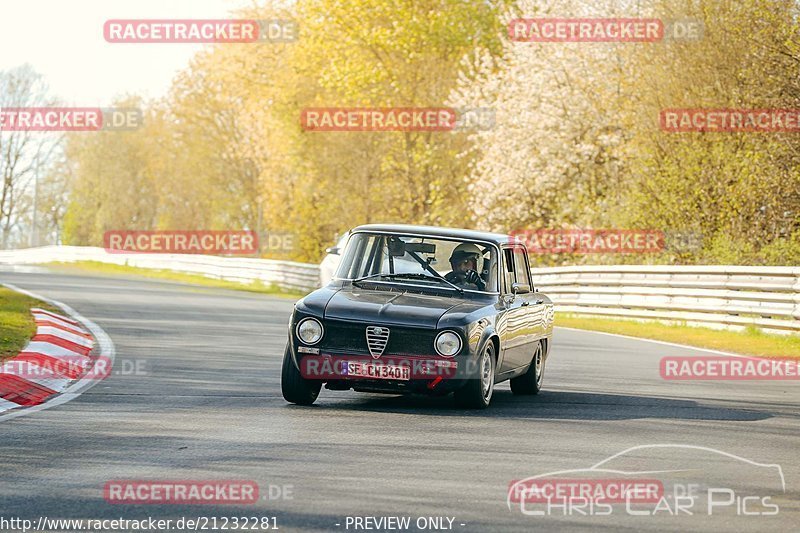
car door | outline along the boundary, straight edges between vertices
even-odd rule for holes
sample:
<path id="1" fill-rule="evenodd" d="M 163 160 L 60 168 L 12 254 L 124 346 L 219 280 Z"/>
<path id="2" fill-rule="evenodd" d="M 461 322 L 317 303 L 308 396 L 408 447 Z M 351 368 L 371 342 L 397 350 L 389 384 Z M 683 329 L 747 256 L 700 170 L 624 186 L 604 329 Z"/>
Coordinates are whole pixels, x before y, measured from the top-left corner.
<path id="1" fill-rule="evenodd" d="M 502 250 L 501 281 L 501 304 L 502 310 L 498 318 L 497 329 L 501 340 L 502 356 L 499 367 L 499 373 L 510 372 L 525 363 L 520 363 L 524 358 L 525 343 L 523 323 L 526 313 L 523 307 L 524 300 L 512 292 L 512 287 L 517 281 L 515 270 L 516 266 L 513 248 L 505 246 Z"/>
<path id="2" fill-rule="evenodd" d="M 514 284 L 519 289 L 515 295 L 510 285 L 507 295 L 507 317 L 505 325 L 507 340 L 507 349 L 501 370 L 511 370 L 529 364 L 535 350 L 535 344 L 544 334 L 544 310 L 543 300 L 534 290 L 532 282 L 527 252 L 523 246 L 517 245 L 504 250 L 504 260 L 510 267 L 510 272 L 506 272 L 506 280 L 509 285 Z"/>
<path id="3" fill-rule="evenodd" d="M 522 365 L 529 364 L 535 352 L 536 343 L 546 335 L 546 315 L 547 311 L 544 298 L 536 292 L 533 283 L 528 253 L 524 246 L 520 245 L 514 248 L 514 254 L 516 266 L 515 270 L 517 282 L 527 287 L 529 292 L 519 296 L 523 299 L 521 306 L 524 314 L 523 320 L 525 324 L 524 340 L 525 348 L 523 352 Z"/>

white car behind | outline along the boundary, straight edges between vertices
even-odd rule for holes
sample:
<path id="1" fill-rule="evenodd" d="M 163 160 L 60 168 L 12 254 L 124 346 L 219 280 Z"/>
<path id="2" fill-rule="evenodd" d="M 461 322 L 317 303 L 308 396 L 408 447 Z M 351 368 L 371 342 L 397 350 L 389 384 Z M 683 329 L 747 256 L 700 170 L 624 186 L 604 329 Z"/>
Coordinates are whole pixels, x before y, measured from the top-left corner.
<path id="1" fill-rule="evenodd" d="M 350 235 L 349 230 L 340 238 L 334 247 L 331 247 L 326 250 L 326 255 L 320 264 L 320 286 L 326 286 L 332 278 L 341 260 L 341 254 L 344 250 L 345 246 Z"/>

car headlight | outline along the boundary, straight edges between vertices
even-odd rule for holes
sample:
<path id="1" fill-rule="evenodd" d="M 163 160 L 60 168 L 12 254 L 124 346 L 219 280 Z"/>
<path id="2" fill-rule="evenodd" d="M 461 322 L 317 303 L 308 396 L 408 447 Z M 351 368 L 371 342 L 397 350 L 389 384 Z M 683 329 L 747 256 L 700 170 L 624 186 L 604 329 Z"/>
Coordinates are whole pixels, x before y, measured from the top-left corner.
<path id="1" fill-rule="evenodd" d="M 437 336 L 435 342 L 435 350 L 441 355 L 447 357 L 454 357 L 460 350 L 462 345 L 460 336 L 451 331 L 444 331 Z"/>
<path id="2" fill-rule="evenodd" d="M 310 345 L 318 343 L 321 339 L 323 335 L 323 328 L 321 323 L 315 318 L 305 318 L 298 323 L 296 330 L 298 338 L 305 344 Z"/>

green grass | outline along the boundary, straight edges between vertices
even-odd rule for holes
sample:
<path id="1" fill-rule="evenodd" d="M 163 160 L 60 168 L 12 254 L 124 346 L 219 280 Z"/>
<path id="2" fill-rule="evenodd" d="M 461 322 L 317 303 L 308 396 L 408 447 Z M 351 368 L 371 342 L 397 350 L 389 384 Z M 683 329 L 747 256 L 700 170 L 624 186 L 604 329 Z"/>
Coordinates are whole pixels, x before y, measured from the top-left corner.
<path id="1" fill-rule="evenodd" d="M 0 286 L 0 361 L 16 355 L 27 343 L 34 334 L 36 329 L 34 320 L 30 312 L 31 307 L 37 307 L 63 314 L 62 311 L 45 303 Z"/>
<path id="2" fill-rule="evenodd" d="M 561 326 L 651 339 L 747 355 L 770 357 L 785 357 L 800 358 L 800 335 L 778 335 L 765 333 L 758 328 L 752 327 L 740 332 L 689 326 L 682 324 L 666 324 L 652 321 L 645 322 L 588 317 L 571 314 L 556 313 L 555 326 Z"/>
<path id="3" fill-rule="evenodd" d="M 303 292 L 284 289 L 273 284 L 267 285 L 258 280 L 252 283 L 243 283 L 209 278 L 199 275 L 181 273 L 168 270 L 149 269 L 90 261 L 82 261 L 71 263 L 50 263 L 46 266 L 63 271 L 77 271 L 116 275 L 129 275 L 178 282 L 207 287 L 238 290 L 290 298 L 299 298 L 307 294 Z"/>

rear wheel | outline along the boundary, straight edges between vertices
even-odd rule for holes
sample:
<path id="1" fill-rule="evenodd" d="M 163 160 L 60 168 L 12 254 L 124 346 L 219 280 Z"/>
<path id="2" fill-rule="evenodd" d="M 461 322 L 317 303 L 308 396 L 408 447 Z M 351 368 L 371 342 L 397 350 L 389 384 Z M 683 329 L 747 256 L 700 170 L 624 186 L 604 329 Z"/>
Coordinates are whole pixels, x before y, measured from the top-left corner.
<path id="1" fill-rule="evenodd" d="M 486 343 L 478 360 L 478 372 L 468 380 L 466 385 L 456 391 L 454 395 L 457 405 L 467 408 L 476 409 L 485 409 L 490 403 L 493 392 L 495 375 L 495 364 L 496 366 L 494 343 L 489 340 Z"/>
<path id="2" fill-rule="evenodd" d="M 529 368 L 526 373 L 516 378 L 510 379 L 510 386 L 513 394 L 524 395 L 534 395 L 539 393 L 542 386 L 545 362 L 544 361 L 544 352 L 542 343 L 538 342 Z"/>
<path id="3" fill-rule="evenodd" d="M 318 396 L 321 386 L 321 381 L 305 379 L 295 365 L 292 359 L 289 345 L 287 344 L 283 360 L 282 368 L 281 385 L 282 392 L 284 399 L 288 402 L 303 405 L 310 405 L 314 403 Z"/>

